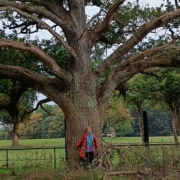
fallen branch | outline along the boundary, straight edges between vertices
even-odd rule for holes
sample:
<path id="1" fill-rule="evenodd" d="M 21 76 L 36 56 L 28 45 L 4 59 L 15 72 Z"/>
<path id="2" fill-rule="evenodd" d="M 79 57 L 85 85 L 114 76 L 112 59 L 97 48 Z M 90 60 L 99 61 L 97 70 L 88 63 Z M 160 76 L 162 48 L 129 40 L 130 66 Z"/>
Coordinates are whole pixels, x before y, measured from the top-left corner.
<path id="1" fill-rule="evenodd" d="M 120 172 L 115 172 L 107 173 L 108 176 L 116 176 L 120 175 L 118 176 L 123 175 L 128 175 L 132 174 L 136 175 L 134 174 L 141 175 L 148 175 L 149 173 L 148 172 L 134 171 L 122 171 Z"/>

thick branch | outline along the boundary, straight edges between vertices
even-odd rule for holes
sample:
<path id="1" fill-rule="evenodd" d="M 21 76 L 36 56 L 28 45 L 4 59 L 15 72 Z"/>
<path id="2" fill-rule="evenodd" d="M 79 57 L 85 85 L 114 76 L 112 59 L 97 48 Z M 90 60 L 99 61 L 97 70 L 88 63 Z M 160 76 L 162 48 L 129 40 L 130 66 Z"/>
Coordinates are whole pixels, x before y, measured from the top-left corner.
<path id="1" fill-rule="evenodd" d="M 73 33 L 75 33 L 74 35 L 77 36 L 76 39 L 79 39 L 83 37 L 83 35 L 86 36 L 86 22 L 85 5 L 85 1 L 83 0 L 66 0 L 68 1 L 69 13 L 73 22 L 75 26 L 74 25 Z M 68 37 L 67 36 L 69 36 L 69 34 L 68 34 L 65 36 L 67 37 L 68 40 L 70 38 Z M 72 35 L 72 32 L 70 32 L 71 33 Z"/>
<path id="2" fill-rule="evenodd" d="M 20 1 L 25 3 L 26 2 L 30 2 L 30 3 L 34 2 L 38 4 L 39 5 L 43 6 L 44 7 L 51 12 L 61 18 L 61 17 L 65 18 L 68 14 L 67 10 L 65 9 L 61 3 L 58 3 L 57 5 L 56 1 L 50 1 L 52 2 L 41 0 L 20 0 Z"/>
<path id="3" fill-rule="evenodd" d="M 158 67 L 156 67 L 154 68 L 142 70 L 141 69 L 140 73 L 149 75 L 154 76 L 157 78 L 162 78 L 162 77 L 155 73 L 153 72 L 158 71 L 161 69 Z"/>
<path id="4" fill-rule="evenodd" d="M 127 40 L 124 44 L 119 47 L 107 58 L 95 69 L 95 72 L 100 76 L 102 76 L 105 71 L 115 64 L 119 60 L 136 45 L 150 32 L 155 29 L 160 27 L 166 24 L 172 20 L 176 18 L 180 17 L 180 10 L 177 10 L 170 12 L 160 17 L 154 19 L 147 23 L 146 23 L 139 28 L 129 40 Z"/>
<path id="5" fill-rule="evenodd" d="M 155 53 L 158 52 L 169 49 L 173 47 L 175 47 L 175 45 L 174 45 L 176 41 L 177 40 L 172 40 L 172 41 L 162 46 L 155 47 L 147 50 L 141 53 L 134 55 L 126 60 L 122 62 L 114 68 L 114 71 L 115 73 L 120 71 L 127 67 L 134 62 L 145 58 L 150 56 Z"/>
<path id="6" fill-rule="evenodd" d="M 173 58 L 169 56 L 168 58 L 169 52 L 164 52 L 166 53 L 159 54 L 155 56 L 147 58 L 144 60 L 138 61 L 133 63 L 122 73 L 118 73 L 113 77 L 115 81 L 117 81 L 118 84 L 124 82 L 125 82 L 135 75 L 136 74 L 140 72 L 140 71 L 144 71 L 146 69 L 154 67 L 173 67 L 180 68 L 180 61 Z M 124 72 L 126 75 L 125 77 L 123 74 Z M 177 51 L 180 51 L 180 47 L 179 50 Z M 174 50 L 173 52 L 175 52 Z"/>
<path id="7" fill-rule="evenodd" d="M 125 0 L 115 0 L 107 13 L 102 23 L 100 24 L 99 25 L 91 34 L 89 40 L 90 38 L 91 43 L 91 47 L 93 46 L 95 42 L 100 36 L 107 28 L 109 25 L 109 24 L 113 18 L 115 12 L 121 4 L 123 4 Z"/>
<path id="8" fill-rule="evenodd" d="M 54 9 L 54 11 L 49 11 L 43 8 L 44 7 L 35 6 L 31 6 L 31 5 L 13 2 L 12 1 L 0 0 L 0 7 L 6 7 L 8 6 L 16 8 L 24 12 L 26 12 L 32 14 L 37 14 L 42 17 L 44 17 L 50 20 L 61 27 L 67 29 L 72 29 L 72 25 L 70 17 L 68 13 L 65 13 L 65 11 L 61 11 L 61 8 L 59 6 L 55 5 L 54 7 L 52 3 L 52 5 L 49 7 L 53 6 Z M 57 13 L 56 9 L 59 8 L 60 8 Z"/>
<path id="9" fill-rule="evenodd" d="M 23 94 L 27 91 L 28 87 L 27 84 L 18 83 L 19 86 L 21 86 L 17 89 L 14 88 L 15 85 L 16 87 L 17 82 L 15 82 L 13 87 L 11 88 L 10 95 L 11 102 L 9 103 L 12 104 L 14 107 L 13 108 L 16 106 Z"/>
<path id="10" fill-rule="evenodd" d="M 175 46 L 171 48 L 174 50 L 172 51 L 166 51 L 162 53 L 159 53 L 156 55 L 148 57 L 142 60 L 136 61 L 132 63 L 128 66 L 120 71 L 115 73 L 113 70 L 109 73 L 108 77 L 104 83 L 99 87 L 99 96 L 103 99 L 111 95 L 113 90 L 115 89 L 121 84 L 127 81 L 131 78 L 136 74 L 140 72 L 147 71 L 145 72 L 152 71 L 148 68 L 159 67 L 173 67 L 180 68 L 180 61 L 175 59 L 171 57 L 171 53 L 172 54 L 179 51 L 180 53 L 180 48 Z"/>
<path id="11" fill-rule="evenodd" d="M 45 76 L 38 73 L 33 72 L 22 67 L 18 66 L 9 66 L 2 64 L 0 64 L 0 75 L 1 79 L 14 79 L 21 82 L 25 84 L 28 84 L 28 86 L 33 88 L 34 89 L 38 90 L 39 89 L 38 86 L 40 86 L 44 83 L 49 84 L 53 84 L 51 85 L 58 86 L 60 88 L 61 84 L 63 87 L 63 85 L 59 80 L 50 78 Z"/>
<path id="12" fill-rule="evenodd" d="M 0 47 L 4 47 L 13 48 L 17 49 L 31 52 L 38 56 L 50 69 L 52 73 L 62 79 L 67 81 L 68 80 L 68 76 L 67 72 L 60 68 L 54 60 L 47 54 L 39 48 L 36 46 L 30 43 L 19 42 L 15 41 L 7 40 L 0 39 Z"/>

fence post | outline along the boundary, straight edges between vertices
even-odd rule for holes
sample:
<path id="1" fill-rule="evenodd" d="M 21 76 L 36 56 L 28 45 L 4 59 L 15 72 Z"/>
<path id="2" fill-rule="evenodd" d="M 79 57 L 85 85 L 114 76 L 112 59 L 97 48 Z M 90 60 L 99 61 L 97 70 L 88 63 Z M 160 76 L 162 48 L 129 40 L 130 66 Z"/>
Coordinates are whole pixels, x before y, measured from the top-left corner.
<path id="1" fill-rule="evenodd" d="M 147 113 L 146 111 L 143 111 L 143 119 L 144 133 L 144 142 L 145 144 L 143 145 L 148 146 L 149 144 L 149 139 L 148 130 L 148 126 Z"/>
<path id="2" fill-rule="evenodd" d="M 6 167 L 8 170 L 8 149 L 6 149 Z"/>
<path id="3" fill-rule="evenodd" d="M 56 148 L 54 148 L 54 169 L 56 169 Z"/>

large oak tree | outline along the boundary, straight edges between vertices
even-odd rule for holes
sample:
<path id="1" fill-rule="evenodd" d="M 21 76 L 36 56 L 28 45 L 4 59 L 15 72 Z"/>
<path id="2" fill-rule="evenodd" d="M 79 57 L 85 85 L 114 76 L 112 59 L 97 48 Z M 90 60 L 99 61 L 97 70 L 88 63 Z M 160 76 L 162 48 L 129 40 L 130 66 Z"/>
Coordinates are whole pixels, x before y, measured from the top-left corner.
<path id="1" fill-rule="evenodd" d="M 67 127 L 66 136 L 68 159 L 71 164 L 78 161 L 77 150 L 75 150 L 75 144 L 80 137 L 85 128 L 90 124 L 94 132 L 99 139 L 100 149 L 102 148 L 102 144 L 101 135 L 104 122 L 104 115 L 106 110 L 109 105 L 112 93 L 116 89 L 121 90 L 125 82 L 138 73 L 148 73 L 153 71 L 153 67 L 164 67 L 169 66 L 176 67 L 180 67 L 180 62 L 171 56 L 171 52 L 179 51 L 179 47 L 174 44 L 178 40 L 174 35 L 170 22 L 172 22 L 180 17 L 180 9 L 173 10 L 166 13 L 157 8 L 153 10 L 153 13 L 144 13 L 145 10 L 150 11 L 146 8 L 139 10 L 139 5 L 130 3 L 126 5 L 127 0 L 113 0 L 107 1 L 99 0 L 97 1 L 85 0 L 21 0 L 17 1 L 13 0 L 0 0 L 1 21 L 5 20 L 2 25 L 6 28 L 19 30 L 19 33 L 32 33 L 44 29 L 48 31 L 55 39 L 61 43 L 69 55 L 67 69 L 63 69 L 49 53 L 42 50 L 42 47 L 28 42 L 21 42 L 3 38 L 0 39 L 0 47 L 12 48 L 24 51 L 28 51 L 36 55 L 42 61 L 38 64 L 45 64 L 51 73 L 50 75 L 45 74 L 27 69 L 21 66 L 10 66 L 5 63 L 0 64 L 0 78 L 15 79 L 44 94 L 51 100 L 58 104 L 65 114 Z M 133 55 L 130 51 L 146 37 L 151 32 L 161 27 L 167 28 L 172 35 L 172 40 L 170 40 L 160 46 L 156 46 Z M 112 54 L 104 58 L 95 68 L 91 69 L 91 52 L 99 42 L 112 46 L 114 44 Z M 85 7 L 92 4 L 99 7 L 99 13 L 89 20 L 86 15 Z M 142 17 L 137 13 L 141 11 Z M 59 27 L 61 31 L 59 34 Z"/>

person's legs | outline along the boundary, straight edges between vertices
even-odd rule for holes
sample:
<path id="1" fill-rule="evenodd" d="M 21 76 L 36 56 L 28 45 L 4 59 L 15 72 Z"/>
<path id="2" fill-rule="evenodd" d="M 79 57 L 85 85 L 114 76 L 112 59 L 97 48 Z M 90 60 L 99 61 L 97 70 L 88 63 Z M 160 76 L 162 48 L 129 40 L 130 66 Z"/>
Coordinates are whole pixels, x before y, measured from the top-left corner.
<path id="1" fill-rule="evenodd" d="M 91 165 L 94 157 L 94 152 L 92 151 L 90 152 L 89 153 L 89 162 Z"/>
<path id="2" fill-rule="evenodd" d="M 93 151 L 91 152 L 86 152 L 87 165 L 88 171 L 91 171 L 93 158 L 94 158 L 94 152 Z"/>
<path id="3" fill-rule="evenodd" d="M 90 156 L 89 152 L 85 152 L 86 160 L 87 164 L 91 163 L 90 162 Z"/>

